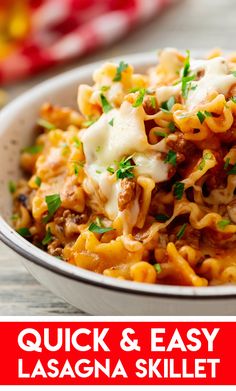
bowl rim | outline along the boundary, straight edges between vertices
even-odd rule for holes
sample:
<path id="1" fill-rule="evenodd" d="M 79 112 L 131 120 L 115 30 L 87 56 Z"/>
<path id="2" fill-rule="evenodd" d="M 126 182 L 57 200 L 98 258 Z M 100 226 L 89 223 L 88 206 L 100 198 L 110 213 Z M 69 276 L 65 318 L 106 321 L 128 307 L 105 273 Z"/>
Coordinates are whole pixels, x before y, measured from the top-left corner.
<path id="1" fill-rule="evenodd" d="M 70 264 L 64 261 L 57 259 L 33 245 L 23 238 L 0 216 L 0 240 L 13 250 L 29 261 L 55 273 L 76 281 L 109 290 L 137 295 L 172 298 L 193 299 L 215 299 L 236 298 L 236 285 L 228 285 L 201 287 L 164 285 L 133 282 L 120 280 L 102 275 Z M 21 112 L 23 108 L 46 95 L 47 91 L 61 89 L 70 82 L 82 82 L 83 78 L 91 77 L 92 72 L 105 62 L 110 61 L 118 62 L 125 59 L 126 61 L 135 66 L 142 66 L 153 65 L 157 62 L 156 57 L 156 51 L 151 51 L 109 58 L 84 65 L 60 74 L 41 83 L 30 89 L 15 99 L 4 108 L 0 113 L 1 126 L 0 135 L 7 131 L 8 123 Z M 203 51 L 196 50 L 193 52 L 196 56 Z"/>

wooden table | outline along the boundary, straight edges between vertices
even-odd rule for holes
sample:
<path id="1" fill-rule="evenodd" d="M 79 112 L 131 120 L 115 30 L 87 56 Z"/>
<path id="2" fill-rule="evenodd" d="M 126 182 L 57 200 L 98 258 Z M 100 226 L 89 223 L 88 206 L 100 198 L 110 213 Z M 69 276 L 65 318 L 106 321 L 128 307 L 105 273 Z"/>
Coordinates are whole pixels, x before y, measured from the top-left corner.
<path id="1" fill-rule="evenodd" d="M 207 50 L 217 46 L 227 49 L 236 50 L 234 46 L 236 2 L 231 0 L 180 0 L 160 16 L 140 28 L 138 28 L 112 47 L 105 49 L 71 64 L 42 74 L 36 77 L 13 86 L 8 89 L 10 100 L 32 86 L 45 79 L 66 70 L 92 61 L 117 55 L 141 51 L 146 51 L 168 46 L 184 49 L 202 48 Z M 36 282 L 20 263 L 18 256 L 4 245 L 0 243 L 0 315 L 57 315 L 61 314 L 68 315 L 79 314 L 79 311 L 62 301 Z"/>

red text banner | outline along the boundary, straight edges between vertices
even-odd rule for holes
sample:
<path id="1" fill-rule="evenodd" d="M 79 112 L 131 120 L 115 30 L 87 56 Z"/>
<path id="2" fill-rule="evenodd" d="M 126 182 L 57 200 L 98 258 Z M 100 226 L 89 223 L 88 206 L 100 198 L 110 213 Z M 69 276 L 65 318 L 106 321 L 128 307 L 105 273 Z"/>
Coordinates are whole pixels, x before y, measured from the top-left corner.
<path id="1" fill-rule="evenodd" d="M 0 385 L 7 385 L 118 385 L 196 385 L 236 385 L 235 361 L 234 357 L 236 350 L 236 322 L 198 322 L 136 321 L 132 322 L 98 321 L 91 322 L 84 321 L 42 322 L 0 322 Z"/>

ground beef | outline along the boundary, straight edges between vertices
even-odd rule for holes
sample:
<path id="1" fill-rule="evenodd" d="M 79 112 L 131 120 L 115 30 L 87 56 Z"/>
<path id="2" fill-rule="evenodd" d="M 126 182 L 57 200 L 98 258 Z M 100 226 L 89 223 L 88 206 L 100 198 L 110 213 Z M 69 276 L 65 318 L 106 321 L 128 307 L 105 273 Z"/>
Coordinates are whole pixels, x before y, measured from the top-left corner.
<path id="1" fill-rule="evenodd" d="M 174 140 L 167 139 L 167 144 L 169 148 L 176 152 L 176 157 L 177 163 L 181 163 L 184 161 L 192 158 L 193 154 L 195 154 L 197 149 L 195 145 L 191 142 L 187 140 L 184 139 L 184 135 L 182 133 L 178 132 L 175 133 L 178 139 Z"/>
<path id="2" fill-rule="evenodd" d="M 122 211 L 127 208 L 128 204 L 134 199 L 135 195 L 135 191 L 136 183 L 133 179 L 125 178 L 121 180 L 121 190 L 118 197 L 118 206 L 120 211 Z"/>

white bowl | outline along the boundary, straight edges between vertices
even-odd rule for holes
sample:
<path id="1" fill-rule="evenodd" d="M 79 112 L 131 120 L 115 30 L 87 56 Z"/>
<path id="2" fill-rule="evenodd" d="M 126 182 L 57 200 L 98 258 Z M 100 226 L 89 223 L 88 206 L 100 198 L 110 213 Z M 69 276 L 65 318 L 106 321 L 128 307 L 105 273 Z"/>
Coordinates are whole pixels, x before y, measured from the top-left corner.
<path id="1" fill-rule="evenodd" d="M 61 105 L 76 107 L 77 86 L 81 83 L 91 83 L 91 74 L 102 63 L 93 63 L 63 74 L 47 81 L 30 90 L 3 109 L 0 115 L 0 173 L 0 239 L 19 254 L 19 260 L 21 259 L 28 270 L 43 284 L 55 293 L 76 307 L 91 314 L 104 315 L 236 315 L 236 285 L 209 287 L 186 287 L 144 284 L 110 278 L 68 264 L 49 255 L 28 242 L 14 231 L 9 224 L 11 213 L 11 197 L 8 190 L 8 180 L 17 180 L 22 174 L 19 168 L 19 158 L 21 149 L 33 142 L 32 130 L 41 104 L 46 101 Z M 134 65 L 137 71 L 141 71 L 147 66 L 156 62 L 156 53 L 142 53 L 124 57 L 127 61 Z M 117 57 L 114 61 L 121 61 Z"/>

